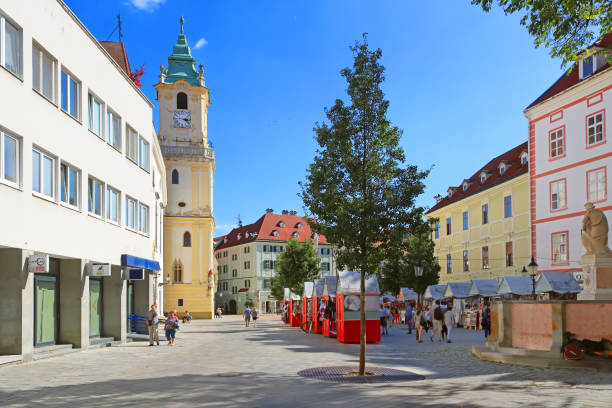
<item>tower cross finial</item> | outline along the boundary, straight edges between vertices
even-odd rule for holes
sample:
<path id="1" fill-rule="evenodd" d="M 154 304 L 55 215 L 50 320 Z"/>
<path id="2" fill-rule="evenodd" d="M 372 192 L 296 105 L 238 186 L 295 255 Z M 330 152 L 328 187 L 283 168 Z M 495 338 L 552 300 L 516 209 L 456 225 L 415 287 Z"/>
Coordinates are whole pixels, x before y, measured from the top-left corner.
<path id="1" fill-rule="evenodd" d="M 180 19 L 181 30 L 181 34 L 183 34 L 183 29 L 184 19 L 182 15 Z"/>

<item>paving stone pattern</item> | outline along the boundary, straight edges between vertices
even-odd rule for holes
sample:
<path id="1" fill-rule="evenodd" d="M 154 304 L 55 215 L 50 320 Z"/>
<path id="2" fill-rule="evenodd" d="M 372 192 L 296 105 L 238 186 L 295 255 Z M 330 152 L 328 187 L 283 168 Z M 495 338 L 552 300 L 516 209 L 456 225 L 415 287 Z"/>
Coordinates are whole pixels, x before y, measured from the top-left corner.
<path id="1" fill-rule="evenodd" d="M 452 344 L 425 341 L 420 344 L 402 328 L 390 328 L 391 337 L 383 337 L 381 344 L 368 345 L 368 365 L 411 371 L 425 376 L 425 380 L 382 384 L 348 384 L 323 382 L 298 376 L 298 371 L 316 367 L 357 365 L 359 344 L 346 345 L 320 335 L 302 333 L 301 329 L 285 327 L 276 316 L 266 316 L 254 327 L 247 328 L 238 316 L 227 316 L 219 320 L 194 322 L 182 326 L 175 346 L 148 347 L 147 342 L 135 342 L 121 346 L 86 351 L 18 365 L 0 367 L 0 407 L 155 407 L 159 406 L 210 407 L 381 407 L 394 406 L 443 407 L 612 407 L 612 374 L 593 370 L 557 370 L 505 365 L 482 361 L 471 355 L 471 345 L 483 342 L 482 332 L 454 329 Z"/>

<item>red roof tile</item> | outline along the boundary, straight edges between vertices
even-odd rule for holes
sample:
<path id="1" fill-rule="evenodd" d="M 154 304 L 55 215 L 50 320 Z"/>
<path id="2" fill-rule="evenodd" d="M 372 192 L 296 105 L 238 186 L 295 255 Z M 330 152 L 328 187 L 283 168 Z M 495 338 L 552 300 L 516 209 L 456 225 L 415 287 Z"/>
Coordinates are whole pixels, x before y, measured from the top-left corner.
<path id="1" fill-rule="evenodd" d="M 131 75 L 131 71 L 129 63 L 124 44 L 122 42 L 100 41 L 100 43 L 117 63 L 124 71 L 127 75 Z"/>
<path id="2" fill-rule="evenodd" d="M 221 249 L 254 241 L 274 241 L 287 242 L 295 231 L 300 235 L 297 239 L 300 242 L 304 242 L 308 239 L 312 239 L 312 232 L 305 218 L 297 215 L 266 213 L 254 223 L 233 229 L 225 236 L 214 238 L 215 242 L 220 241 L 215 250 Z M 320 235 L 318 239 L 318 244 L 327 244 L 326 238 Z M 302 229 L 296 227 L 298 223 L 302 223 Z M 278 236 L 272 235 L 274 230 L 278 231 Z M 280 221 L 284 222 L 284 227 L 279 226 Z"/>
<path id="3" fill-rule="evenodd" d="M 472 195 L 509 180 L 528 171 L 528 164 L 521 165 L 520 157 L 522 152 L 528 152 L 528 142 L 525 142 L 493 159 L 475 173 L 467 180 L 471 183 L 465 192 L 461 185 L 457 187 L 450 187 L 457 190 L 449 197 L 447 194 L 426 213 L 430 213 Z M 500 175 L 499 166 L 503 161 L 506 169 L 503 175 Z M 480 176 L 482 172 L 487 172 L 487 177 L 485 182 L 481 183 Z"/>
<path id="4" fill-rule="evenodd" d="M 555 82 L 543 93 L 525 109 L 528 109 L 570 88 L 575 85 L 580 81 L 579 76 L 579 70 L 576 62 L 570 67 L 571 71 L 568 76 L 569 70 L 562 74 L 560 78 Z M 605 48 L 612 48 L 612 32 L 607 34 L 600 40 L 594 43 L 593 46 Z M 593 74 L 598 73 L 610 68 L 610 64 L 606 64 Z"/>

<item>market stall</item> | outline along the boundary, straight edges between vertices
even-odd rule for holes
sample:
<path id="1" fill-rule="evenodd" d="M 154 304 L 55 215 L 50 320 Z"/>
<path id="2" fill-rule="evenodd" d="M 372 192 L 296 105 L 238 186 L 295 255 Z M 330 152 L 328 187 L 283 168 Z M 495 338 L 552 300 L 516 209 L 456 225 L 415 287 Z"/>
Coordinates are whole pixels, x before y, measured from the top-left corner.
<path id="1" fill-rule="evenodd" d="M 414 302 L 418 301 L 418 295 L 413 289 L 409 288 L 400 288 L 400 292 L 399 297 L 400 300 L 406 302 L 414 301 Z"/>
<path id="2" fill-rule="evenodd" d="M 535 286 L 536 293 L 547 293 L 549 300 L 557 299 L 560 300 L 576 300 L 576 295 L 582 291 L 582 289 L 574 277 L 573 272 L 542 272 Z"/>
<path id="3" fill-rule="evenodd" d="M 290 325 L 293 327 L 300 327 L 301 323 L 301 297 L 298 295 L 291 292 L 290 296 L 289 307 L 289 313 Z"/>
<path id="4" fill-rule="evenodd" d="M 321 301 L 323 293 L 324 285 L 324 279 L 318 279 L 314 281 L 314 285 L 312 297 L 312 333 L 322 333 L 322 324 L 321 311 L 319 305 Z"/>
<path id="5" fill-rule="evenodd" d="M 361 323 L 361 300 L 360 296 L 361 288 L 361 274 L 358 272 L 339 272 L 338 276 L 337 295 L 337 337 L 340 342 L 349 343 L 356 343 L 360 342 Z M 366 342 L 380 342 L 381 338 L 380 321 L 380 291 L 377 276 L 373 276 L 365 281 Z"/>
<path id="6" fill-rule="evenodd" d="M 498 287 L 497 294 L 502 297 L 512 299 L 518 299 L 531 295 L 533 292 L 533 284 L 531 278 L 527 276 L 504 276 L 500 281 Z"/>
<path id="7" fill-rule="evenodd" d="M 301 327 L 305 330 L 309 330 L 312 322 L 313 308 L 312 300 L 314 288 L 314 282 L 304 282 L 304 289 L 302 297 L 302 320 Z"/>
<path id="8" fill-rule="evenodd" d="M 423 298 L 423 299 L 436 300 L 440 300 L 444 298 L 444 293 L 446 289 L 447 285 L 443 284 L 444 285 L 431 285 L 427 287 L 424 293 Z"/>
<path id="9" fill-rule="evenodd" d="M 322 334 L 328 337 L 336 337 L 336 300 L 337 276 L 325 276 L 322 298 L 324 306 L 324 310 L 323 314 L 324 318 L 322 324 Z"/>
<path id="10" fill-rule="evenodd" d="M 444 292 L 444 297 L 452 300 L 455 312 L 457 326 L 471 328 L 477 328 L 479 323 L 480 311 L 480 303 L 478 299 L 470 298 L 469 291 L 471 286 L 471 282 L 449 282 Z"/>
<path id="11" fill-rule="evenodd" d="M 470 284 L 468 292 L 468 297 L 489 298 L 497 296 L 499 284 L 498 280 L 494 279 L 473 279 Z"/>

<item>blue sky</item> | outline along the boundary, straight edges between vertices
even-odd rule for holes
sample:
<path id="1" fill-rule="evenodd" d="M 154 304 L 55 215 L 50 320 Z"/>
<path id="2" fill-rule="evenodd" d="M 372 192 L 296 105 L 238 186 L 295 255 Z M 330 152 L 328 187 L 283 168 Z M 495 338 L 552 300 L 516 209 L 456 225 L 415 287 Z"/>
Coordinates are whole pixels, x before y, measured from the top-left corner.
<path id="1" fill-rule="evenodd" d="M 532 39 L 518 21 L 518 16 L 505 16 L 498 9 L 486 14 L 467 0 L 419 1 L 381 0 L 242 1 L 224 0 L 191 1 L 185 0 L 108 0 L 104 1 L 66 0 L 67 4 L 98 39 L 106 40 L 115 27 L 117 11 L 121 11 L 124 40 L 132 68 L 146 64 L 142 90 L 155 104 L 154 88 L 161 63 L 165 64 L 179 33 L 179 17 L 185 17 L 185 32 L 194 57 L 203 64 L 212 102 L 208 117 L 208 134 L 215 147 L 216 167 L 214 191 L 215 235 L 226 233 L 236 224 L 238 213 L 245 223 L 254 222 L 266 209 L 303 211 L 297 181 L 303 180 L 316 148 L 312 126 L 325 118 L 323 108 L 332 105 L 337 98 L 345 98 L 345 83 L 338 72 L 353 63 L 348 47 L 368 31 L 370 46 L 383 49 L 382 63 L 387 67 L 384 90 L 390 102 L 389 119 L 404 131 L 402 142 L 409 163 L 432 169 L 425 192 L 418 200 L 419 205 L 430 206 L 435 203 L 433 197 L 471 175 L 489 160 L 526 140 L 528 126 L 522 110 L 561 75 L 560 61 L 551 59 L 546 49 L 535 49 Z M 118 40 L 115 33 L 109 40 Z"/>

